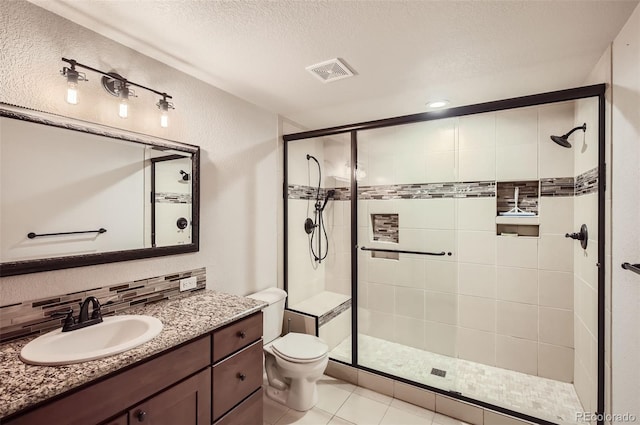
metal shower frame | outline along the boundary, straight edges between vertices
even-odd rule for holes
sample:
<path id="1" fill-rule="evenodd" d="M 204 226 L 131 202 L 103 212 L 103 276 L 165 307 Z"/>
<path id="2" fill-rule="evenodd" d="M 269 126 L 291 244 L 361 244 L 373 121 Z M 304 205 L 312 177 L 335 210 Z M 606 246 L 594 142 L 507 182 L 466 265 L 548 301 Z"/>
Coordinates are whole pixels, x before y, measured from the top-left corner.
<path id="1" fill-rule="evenodd" d="M 452 108 L 440 111 L 427 112 L 390 118 L 283 135 L 283 209 L 284 223 L 283 232 L 284 242 L 283 247 L 284 289 L 288 292 L 288 173 L 287 168 L 288 142 L 306 139 L 349 133 L 350 137 L 351 165 L 350 187 L 351 193 L 351 292 L 352 296 L 351 327 L 352 358 L 350 363 L 339 362 L 349 366 L 413 385 L 440 394 L 538 424 L 552 425 L 555 423 L 468 397 L 456 392 L 443 390 L 363 366 L 358 364 L 358 348 L 357 333 L 358 313 L 356 308 L 358 299 L 357 240 L 357 194 L 356 168 L 357 158 L 357 135 L 358 131 L 476 114 L 597 97 L 598 101 L 598 243 L 598 259 L 596 265 L 598 269 L 598 333 L 597 352 L 598 356 L 597 387 L 597 409 L 598 425 L 604 425 L 605 401 L 605 201 L 606 179 L 605 144 L 605 98 L 606 84 L 593 85 Z M 316 335 L 319 329 L 316 319 Z"/>

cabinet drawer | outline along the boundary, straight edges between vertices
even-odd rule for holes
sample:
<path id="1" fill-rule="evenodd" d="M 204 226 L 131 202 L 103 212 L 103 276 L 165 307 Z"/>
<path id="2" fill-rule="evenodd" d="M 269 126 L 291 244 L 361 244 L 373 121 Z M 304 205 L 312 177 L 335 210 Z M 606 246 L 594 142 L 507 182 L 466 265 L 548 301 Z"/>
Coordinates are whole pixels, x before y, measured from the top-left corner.
<path id="1" fill-rule="evenodd" d="M 212 345 L 213 361 L 214 363 L 261 338 L 263 329 L 262 320 L 262 312 L 257 313 L 223 328 L 216 330 L 213 334 Z"/>
<path id="2" fill-rule="evenodd" d="M 218 420 L 214 425 L 236 425 L 240 424 L 245 425 L 263 425 L 263 389 L 260 388 L 235 408 Z"/>
<path id="3" fill-rule="evenodd" d="M 263 378 L 263 347 L 262 340 L 260 339 L 253 344 L 234 355 L 226 359 L 213 367 L 212 398 L 212 408 L 214 421 L 219 418 L 261 386 Z"/>

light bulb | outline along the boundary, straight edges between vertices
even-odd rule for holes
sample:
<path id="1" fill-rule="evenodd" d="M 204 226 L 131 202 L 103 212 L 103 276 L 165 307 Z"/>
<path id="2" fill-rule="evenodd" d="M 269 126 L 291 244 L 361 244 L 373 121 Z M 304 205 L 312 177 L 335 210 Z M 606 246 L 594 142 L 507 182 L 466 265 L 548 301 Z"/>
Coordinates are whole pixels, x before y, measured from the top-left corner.
<path id="1" fill-rule="evenodd" d="M 163 129 L 168 127 L 168 110 L 173 107 L 166 99 L 164 96 L 162 100 L 161 98 L 157 104 L 157 106 L 161 112 L 160 121 L 160 125 Z"/>
<path id="2" fill-rule="evenodd" d="M 65 68 L 64 72 L 67 78 L 67 88 L 66 101 L 70 104 L 74 105 L 78 103 L 77 92 L 77 85 L 79 78 L 79 73 L 75 69 L 71 69 Z"/>
<path id="3" fill-rule="evenodd" d="M 168 127 L 168 114 L 166 110 L 163 110 L 161 114 L 160 121 L 160 123 L 161 127 L 166 128 Z"/>
<path id="4" fill-rule="evenodd" d="M 66 101 L 70 104 L 75 105 L 78 103 L 77 92 L 77 84 L 75 84 L 69 83 L 68 85 L 66 97 Z"/>
<path id="5" fill-rule="evenodd" d="M 128 117 L 128 106 L 129 90 L 126 85 L 123 84 L 122 89 L 121 87 L 119 95 L 120 93 L 121 100 L 119 106 L 119 117 L 125 119 Z"/>
<path id="6" fill-rule="evenodd" d="M 126 99 L 122 99 L 119 105 L 119 117 L 125 119 L 128 117 L 128 103 Z"/>

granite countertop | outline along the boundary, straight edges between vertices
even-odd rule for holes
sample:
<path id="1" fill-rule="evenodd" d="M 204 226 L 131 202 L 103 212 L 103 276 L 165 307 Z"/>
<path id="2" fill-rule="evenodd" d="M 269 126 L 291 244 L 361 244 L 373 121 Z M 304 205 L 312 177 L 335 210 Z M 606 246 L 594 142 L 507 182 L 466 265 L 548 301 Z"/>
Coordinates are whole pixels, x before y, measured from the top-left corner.
<path id="1" fill-rule="evenodd" d="M 151 305 L 129 309 L 119 314 L 144 314 L 158 318 L 164 325 L 162 332 L 150 341 L 125 352 L 97 360 L 63 366 L 36 366 L 23 363 L 18 356 L 22 347 L 36 337 L 25 338 L 0 345 L 0 419 L 32 405 L 119 370 L 124 367 L 143 360 L 153 355 L 200 336 L 231 322 L 260 310 L 268 304 L 257 300 L 218 292 L 205 290 L 177 299 L 159 302 Z"/>

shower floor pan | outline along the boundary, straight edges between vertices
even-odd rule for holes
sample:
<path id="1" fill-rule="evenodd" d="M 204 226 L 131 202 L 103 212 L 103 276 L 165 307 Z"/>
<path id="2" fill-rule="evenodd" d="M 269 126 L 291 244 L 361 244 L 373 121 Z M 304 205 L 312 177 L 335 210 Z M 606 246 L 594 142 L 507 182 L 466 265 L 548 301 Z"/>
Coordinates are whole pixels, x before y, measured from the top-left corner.
<path id="1" fill-rule="evenodd" d="M 442 355 L 365 335 L 359 335 L 358 344 L 359 364 L 366 367 L 423 384 L 446 390 L 458 392 L 465 396 L 559 424 L 577 424 L 576 412 L 585 412 L 572 384 L 561 382 Z M 351 341 L 348 337 L 331 351 L 330 358 L 351 363 Z M 442 371 L 446 372 L 444 377 L 440 376 Z"/>

